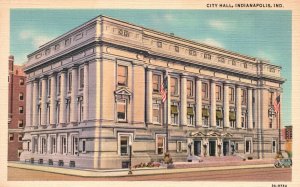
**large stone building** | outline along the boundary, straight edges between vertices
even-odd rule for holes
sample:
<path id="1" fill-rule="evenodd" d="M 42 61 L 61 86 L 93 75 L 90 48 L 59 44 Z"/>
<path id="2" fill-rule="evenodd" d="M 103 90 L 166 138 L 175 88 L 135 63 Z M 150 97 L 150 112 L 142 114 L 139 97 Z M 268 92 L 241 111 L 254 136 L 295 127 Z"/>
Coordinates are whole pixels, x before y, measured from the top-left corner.
<path id="1" fill-rule="evenodd" d="M 9 105 L 8 112 L 8 161 L 15 161 L 19 160 L 20 155 L 22 151 L 22 144 L 23 130 L 25 126 L 25 109 L 26 105 L 25 103 L 26 91 L 26 86 L 25 84 L 26 80 L 26 76 L 23 70 L 23 66 L 14 65 L 14 56 L 9 56 L 9 75 L 8 80 L 9 90 L 8 107 Z"/>
<path id="2" fill-rule="evenodd" d="M 262 158 L 275 156 L 278 149 L 278 124 L 272 108 L 273 100 L 281 93 L 284 80 L 280 75 L 281 68 L 266 61 L 253 57 L 243 55 L 224 49 L 199 43 L 156 31 L 104 16 L 99 16 L 43 45 L 36 51 L 29 55 L 25 70 L 27 77 L 26 87 L 27 95 L 25 135 L 23 139 L 24 151 L 20 157 L 23 161 L 32 159 L 44 163 L 48 162 L 67 166 L 72 165 L 91 168 L 119 168 L 127 164 L 129 152 L 129 144 L 132 144 L 133 164 L 162 158 L 168 144 L 168 150 L 175 161 L 185 160 L 189 154 L 201 156 L 226 156 L 234 154 L 246 157 Z M 161 102 L 160 86 L 164 76 L 168 79 L 168 97 L 165 103 Z M 164 122 L 169 121 L 167 137 Z"/>

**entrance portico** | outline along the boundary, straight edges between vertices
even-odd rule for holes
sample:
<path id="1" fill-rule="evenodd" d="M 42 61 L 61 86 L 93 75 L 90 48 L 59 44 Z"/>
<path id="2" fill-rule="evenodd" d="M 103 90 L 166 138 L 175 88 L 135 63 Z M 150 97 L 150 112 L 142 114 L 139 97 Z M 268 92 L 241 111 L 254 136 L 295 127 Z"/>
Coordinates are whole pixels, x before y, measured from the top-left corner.
<path id="1" fill-rule="evenodd" d="M 191 132 L 189 135 L 190 149 L 190 153 L 195 156 L 205 156 L 203 157 L 210 156 L 229 156 L 230 154 L 230 139 L 231 139 L 233 135 L 227 132 L 219 132 L 211 130 L 204 132 L 200 131 L 196 132 Z"/>

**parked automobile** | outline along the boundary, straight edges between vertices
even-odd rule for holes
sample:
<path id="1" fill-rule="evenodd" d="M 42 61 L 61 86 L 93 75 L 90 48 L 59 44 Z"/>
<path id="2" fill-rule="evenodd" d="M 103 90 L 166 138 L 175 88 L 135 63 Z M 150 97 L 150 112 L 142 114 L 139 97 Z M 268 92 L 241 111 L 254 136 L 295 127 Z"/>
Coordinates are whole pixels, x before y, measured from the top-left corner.
<path id="1" fill-rule="evenodd" d="M 278 168 L 288 167 L 292 167 L 292 159 L 290 158 L 289 157 L 287 153 L 288 152 L 284 152 L 284 151 L 280 153 L 277 159 L 274 164 L 275 167 Z"/>

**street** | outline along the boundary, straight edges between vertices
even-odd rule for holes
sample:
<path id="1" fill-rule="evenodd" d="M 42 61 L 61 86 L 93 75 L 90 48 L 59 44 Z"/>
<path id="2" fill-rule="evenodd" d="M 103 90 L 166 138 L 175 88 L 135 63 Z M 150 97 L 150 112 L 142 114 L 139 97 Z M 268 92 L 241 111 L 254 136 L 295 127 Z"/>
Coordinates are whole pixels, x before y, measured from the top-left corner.
<path id="1" fill-rule="evenodd" d="M 198 181 L 196 180 L 203 181 L 291 181 L 291 177 L 292 177 L 290 168 L 268 168 L 246 169 L 241 169 L 229 170 L 197 172 L 182 173 L 168 174 L 158 175 L 136 176 L 132 175 L 127 177 L 97 177 L 99 178 L 74 176 L 59 174 L 30 170 L 8 167 L 8 181 Z"/>

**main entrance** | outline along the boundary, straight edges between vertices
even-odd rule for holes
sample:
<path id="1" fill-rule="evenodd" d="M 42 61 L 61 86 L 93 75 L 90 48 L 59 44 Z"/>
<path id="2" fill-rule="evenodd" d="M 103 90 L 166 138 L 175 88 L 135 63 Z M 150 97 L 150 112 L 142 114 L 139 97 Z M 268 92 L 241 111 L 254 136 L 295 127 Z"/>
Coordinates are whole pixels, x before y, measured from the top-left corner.
<path id="1" fill-rule="evenodd" d="M 229 156 L 230 153 L 229 148 L 229 141 L 223 141 L 223 155 L 225 156 Z"/>
<path id="2" fill-rule="evenodd" d="M 210 140 L 209 143 L 209 156 L 216 156 L 216 141 L 214 140 Z"/>
<path id="3" fill-rule="evenodd" d="M 196 156 L 200 156 L 201 154 L 201 141 L 194 141 L 194 155 Z"/>

